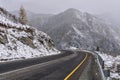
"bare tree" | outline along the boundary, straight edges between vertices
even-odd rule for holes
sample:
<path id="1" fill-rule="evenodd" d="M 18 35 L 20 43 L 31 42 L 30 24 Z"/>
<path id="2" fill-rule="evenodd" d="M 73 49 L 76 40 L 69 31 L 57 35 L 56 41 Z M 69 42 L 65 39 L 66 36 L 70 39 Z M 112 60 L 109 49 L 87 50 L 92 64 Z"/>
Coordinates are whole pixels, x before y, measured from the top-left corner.
<path id="1" fill-rule="evenodd" d="M 19 20 L 21 24 L 26 25 L 27 23 L 27 19 L 26 12 L 23 6 L 20 7 L 19 16 Z"/>

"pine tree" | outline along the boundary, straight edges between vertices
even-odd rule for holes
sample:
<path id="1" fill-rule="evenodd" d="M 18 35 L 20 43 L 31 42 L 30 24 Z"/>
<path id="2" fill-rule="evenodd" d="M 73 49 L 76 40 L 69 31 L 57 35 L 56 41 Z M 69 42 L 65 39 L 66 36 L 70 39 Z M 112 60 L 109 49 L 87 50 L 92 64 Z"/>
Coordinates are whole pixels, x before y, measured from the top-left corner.
<path id="1" fill-rule="evenodd" d="M 21 24 L 26 25 L 27 23 L 27 18 L 25 10 L 23 6 L 21 6 L 19 13 L 19 20 Z"/>

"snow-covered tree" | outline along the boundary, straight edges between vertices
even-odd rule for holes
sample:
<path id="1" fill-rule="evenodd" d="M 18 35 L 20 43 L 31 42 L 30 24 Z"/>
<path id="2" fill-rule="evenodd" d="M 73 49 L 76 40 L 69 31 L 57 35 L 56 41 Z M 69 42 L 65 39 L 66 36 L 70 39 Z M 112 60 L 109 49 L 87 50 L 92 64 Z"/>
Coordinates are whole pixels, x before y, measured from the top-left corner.
<path id="1" fill-rule="evenodd" d="M 26 25 L 27 23 L 27 17 L 26 12 L 23 6 L 20 7 L 19 16 L 19 20 L 21 24 Z"/>

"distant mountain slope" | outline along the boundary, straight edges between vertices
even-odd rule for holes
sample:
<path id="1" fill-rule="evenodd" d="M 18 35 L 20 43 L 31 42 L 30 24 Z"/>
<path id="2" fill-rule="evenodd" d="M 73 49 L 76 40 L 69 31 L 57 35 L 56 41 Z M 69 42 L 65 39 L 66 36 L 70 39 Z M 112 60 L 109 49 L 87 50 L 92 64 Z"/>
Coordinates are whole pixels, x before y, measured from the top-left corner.
<path id="1" fill-rule="evenodd" d="M 52 42 L 51 38 L 48 35 L 41 31 L 36 30 L 36 29 L 31 27 L 27 25 L 23 25 L 18 22 L 16 17 L 12 15 L 8 12 L 2 8 L 0 8 L 0 61 L 11 60 L 17 59 L 21 59 L 35 57 L 44 56 L 48 55 L 57 54 L 58 52 L 59 51 L 54 48 L 53 40 Z"/>
<path id="2" fill-rule="evenodd" d="M 97 45 L 99 48 L 100 46 L 100 50 L 107 53 L 115 53 L 119 54 L 120 52 L 120 37 L 118 33 L 116 33 L 116 32 L 111 25 L 107 24 L 105 21 L 91 14 L 87 13 L 83 13 L 75 9 L 69 9 L 59 14 L 55 15 L 51 17 L 44 23 L 42 27 L 40 27 L 40 30 L 42 30 L 51 36 L 55 42 L 56 46 L 61 49 L 61 48 L 63 49 L 68 48 L 72 46 L 77 47 L 83 49 L 92 50 L 96 50 Z"/>
<path id="3" fill-rule="evenodd" d="M 38 28 L 44 24 L 44 22 L 48 20 L 49 18 L 53 16 L 53 14 L 40 14 L 34 13 L 30 11 L 27 10 L 26 13 L 27 13 L 28 23 L 30 26 L 35 26 L 33 27 Z M 18 18 L 19 14 L 19 11 L 12 11 L 11 13 L 17 16 Z"/>

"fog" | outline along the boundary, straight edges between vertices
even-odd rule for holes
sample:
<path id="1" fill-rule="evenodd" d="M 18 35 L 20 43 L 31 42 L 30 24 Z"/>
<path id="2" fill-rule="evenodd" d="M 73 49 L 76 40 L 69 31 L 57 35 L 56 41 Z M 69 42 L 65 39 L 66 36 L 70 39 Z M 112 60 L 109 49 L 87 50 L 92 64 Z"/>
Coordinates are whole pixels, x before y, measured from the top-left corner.
<path id="1" fill-rule="evenodd" d="M 120 0 L 0 0 L 0 6 L 1 6 L 5 8 L 10 11 L 18 10 L 21 5 L 23 5 L 25 8 L 26 9 L 35 13 L 58 13 L 65 10 L 69 8 L 75 8 L 81 10 L 79 11 L 87 12 L 95 14 L 102 14 L 109 15 L 116 19 L 116 20 L 120 18 L 119 13 L 120 15 Z"/>

